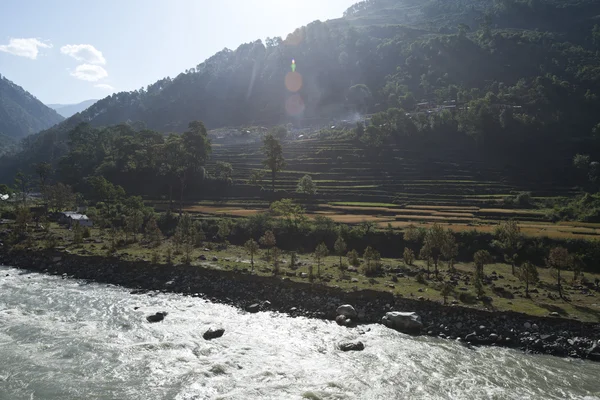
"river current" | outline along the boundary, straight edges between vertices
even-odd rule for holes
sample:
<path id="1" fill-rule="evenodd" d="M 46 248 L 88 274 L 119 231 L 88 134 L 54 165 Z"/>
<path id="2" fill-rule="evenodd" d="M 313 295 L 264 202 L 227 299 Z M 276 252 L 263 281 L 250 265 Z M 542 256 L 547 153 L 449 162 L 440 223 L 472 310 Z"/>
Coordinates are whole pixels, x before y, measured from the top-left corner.
<path id="1" fill-rule="evenodd" d="M 236 308 L 176 294 L 132 295 L 124 288 L 26 272 L 8 267 L 0 267 L 0 400 L 101 399 L 145 400 L 156 399 L 544 399 L 600 399 L 600 363 L 525 354 L 513 350 L 489 347 L 472 350 L 452 341 L 423 337 L 409 337 L 376 324 L 348 330 L 333 323 L 272 313 L 248 314 Z M 349 340 L 361 340 L 366 346 L 364 351 L 344 353 L 337 349 L 337 343 Z M 225 328 L 224 337 L 210 341 L 203 340 L 202 334 L 211 326 Z M 152 324 L 146 321 L 146 316 L 162 310 L 169 312 L 164 321 Z"/>

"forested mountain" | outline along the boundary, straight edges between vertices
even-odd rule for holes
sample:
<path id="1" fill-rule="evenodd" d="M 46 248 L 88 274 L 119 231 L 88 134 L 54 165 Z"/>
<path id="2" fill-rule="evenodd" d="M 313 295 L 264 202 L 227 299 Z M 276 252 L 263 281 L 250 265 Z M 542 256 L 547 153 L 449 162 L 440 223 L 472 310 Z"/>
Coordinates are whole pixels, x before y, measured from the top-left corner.
<path id="1" fill-rule="evenodd" d="M 32 95 L 6 78 L 0 75 L 0 136 L 7 138 L 20 139 L 48 128 L 60 122 L 64 119 L 53 110 L 45 105 Z M 0 145 L 4 142 L 0 138 Z"/>
<path id="2" fill-rule="evenodd" d="M 597 154 L 600 149 L 600 98 L 600 2 L 592 0 L 369 0 L 357 4 L 346 11 L 343 18 L 324 22 L 316 21 L 291 33 L 284 39 L 278 37 L 244 44 L 234 51 L 226 49 L 174 78 L 166 78 L 135 91 L 112 94 L 56 127 L 27 140 L 20 160 L 55 160 L 66 152 L 68 131 L 82 121 L 97 126 L 140 121 L 148 128 L 164 132 L 185 130 L 189 121 L 202 120 L 208 128 L 244 125 L 271 125 L 291 122 L 297 126 L 318 125 L 336 117 L 345 117 L 352 113 L 383 113 L 377 116 L 378 125 L 357 132 L 364 146 L 384 148 L 387 142 L 426 149 L 462 145 L 473 154 L 544 173 L 545 163 L 568 163 L 577 151 Z M 0 167 L 8 171 L 15 161 L 5 159 Z"/>
<path id="3" fill-rule="evenodd" d="M 95 99 L 87 100 L 76 104 L 48 104 L 48 108 L 49 107 L 53 109 L 58 113 L 65 118 L 69 118 L 75 114 L 83 111 L 89 107 L 97 101 L 99 101 Z"/>

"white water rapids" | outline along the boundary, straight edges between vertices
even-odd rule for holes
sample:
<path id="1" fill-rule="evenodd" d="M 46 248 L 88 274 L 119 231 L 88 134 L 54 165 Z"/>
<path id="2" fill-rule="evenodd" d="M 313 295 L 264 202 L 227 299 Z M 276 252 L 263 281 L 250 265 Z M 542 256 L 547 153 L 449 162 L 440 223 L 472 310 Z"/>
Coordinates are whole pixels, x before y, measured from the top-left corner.
<path id="1" fill-rule="evenodd" d="M 526 355 L 517 351 L 492 347 L 470 350 L 455 342 L 424 337 L 410 337 L 377 325 L 348 329 L 334 323 L 269 313 L 248 314 L 232 307 L 174 294 L 130 295 L 128 289 L 37 274 L 0 266 L 0 400 L 41 399 L 121 399 L 125 400 L 176 399 L 517 399 L 600 399 L 600 363 L 543 356 Z M 342 352 L 335 346 L 343 340 L 361 340 L 366 346 L 363 352 Z M 211 326 L 222 326 L 226 331 L 222 338 L 206 342 L 201 335 Z M 163 309 L 169 313 L 163 322 L 150 324 L 145 317 Z"/>

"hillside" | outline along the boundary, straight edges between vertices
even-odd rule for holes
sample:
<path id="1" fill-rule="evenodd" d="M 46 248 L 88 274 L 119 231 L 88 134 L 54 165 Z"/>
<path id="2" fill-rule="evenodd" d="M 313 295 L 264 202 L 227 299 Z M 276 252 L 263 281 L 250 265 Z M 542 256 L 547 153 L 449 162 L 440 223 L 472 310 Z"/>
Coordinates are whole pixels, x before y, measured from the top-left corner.
<path id="1" fill-rule="evenodd" d="M 99 100 L 96 99 L 92 99 L 90 100 L 86 100 L 82 102 L 75 104 L 48 104 L 48 108 L 49 107 L 53 109 L 58 113 L 65 118 L 69 118 L 75 114 L 83 111 Z"/>
<path id="2" fill-rule="evenodd" d="M 12 82 L 5 77 L 0 76 L 0 135 L 17 140 L 51 127 L 65 119 L 53 110 L 45 105 L 21 87 Z"/>
<path id="3" fill-rule="evenodd" d="M 325 22 L 316 21 L 289 34 L 286 39 L 274 38 L 244 44 L 234 51 L 226 49 L 174 78 L 166 78 L 137 91 L 117 93 L 99 101 L 61 125 L 28 140 L 20 160 L 56 160 L 67 151 L 67 132 L 82 121 L 97 126 L 139 121 L 150 130 L 182 132 L 191 120 L 202 120 L 209 129 L 227 126 L 275 125 L 290 122 L 296 127 L 324 127 L 336 118 L 348 119 L 391 109 L 399 110 L 381 116 L 379 128 L 373 126 L 360 138 L 363 145 L 381 148 L 391 144 L 427 154 L 432 148 L 445 149 L 461 158 L 481 158 L 502 168 L 506 166 L 534 176 L 548 174 L 548 163 L 561 170 L 578 151 L 600 156 L 600 118 L 595 111 L 599 108 L 600 66 L 600 3 L 590 0 L 456 0 L 402 1 L 368 0 L 351 7 L 342 18 Z M 5 171 L 15 171 L 14 159 L 2 161 Z M 290 70 L 295 59 L 296 73 Z"/>

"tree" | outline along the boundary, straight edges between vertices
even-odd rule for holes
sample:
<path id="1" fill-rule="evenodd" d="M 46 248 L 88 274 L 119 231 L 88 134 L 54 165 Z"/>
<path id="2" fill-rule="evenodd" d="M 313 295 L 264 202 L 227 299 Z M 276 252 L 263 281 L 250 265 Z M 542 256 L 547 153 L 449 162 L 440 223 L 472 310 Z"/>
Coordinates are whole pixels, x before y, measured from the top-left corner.
<path id="1" fill-rule="evenodd" d="M 253 272 L 254 270 L 254 256 L 258 251 L 259 247 L 257 242 L 253 239 L 249 239 L 244 245 L 246 251 L 247 251 L 251 258 L 251 268 Z"/>
<path id="2" fill-rule="evenodd" d="M 279 141 L 272 134 L 268 134 L 263 141 L 263 150 L 265 154 L 265 159 L 263 163 L 271 172 L 272 187 L 272 191 L 275 192 L 275 186 L 276 174 L 284 168 L 286 164 L 283 155 L 282 147 Z"/>
<path id="3" fill-rule="evenodd" d="M 423 240 L 424 236 L 424 232 L 413 224 L 409 224 L 405 229 L 403 233 L 403 237 L 405 241 L 419 243 Z"/>
<path id="4" fill-rule="evenodd" d="M 229 184 L 233 182 L 232 175 L 233 177 L 233 168 L 231 164 L 227 162 L 217 161 L 216 164 L 216 175 L 217 179 L 218 179 Z"/>
<path id="5" fill-rule="evenodd" d="M 365 250 L 363 256 L 366 264 L 365 267 L 365 275 L 370 276 L 374 275 L 378 272 L 380 260 L 380 255 L 378 251 L 373 248 L 369 246 Z"/>
<path id="6" fill-rule="evenodd" d="M 279 276 L 281 259 L 280 260 L 281 255 L 281 251 L 276 247 L 275 246 L 272 250 L 273 275 L 277 276 L 278 274 Z"/>
<path id="7" fill-rule="evenodd" d="M 19 193 L 21 198 L 22 204 L 25 208 L 27 201 L 31 188 L 31 177 L 27 175 L 20 171 L 15 175 L 15 186 Z"/>
<path id="8" fill-rule="evenodd" d="M 138 210 L 132 210 L 126 218 L 125 221 L 126 232 L 131 232 L 133 235 L 133 239 L 135 243 L 137 240 L 137 234 L 142 227 L 144 218 L 142 212 Z"/>
<path id="9" fill-rule="evenodd" d="M 517 276 L 525 285 L 525 291 L 526 297 L 529 297 L 529 288 L 530 284 L 535 284 L 539 280 L 539 276 L 538 271 L 536 266 L 528 261 L 526 261 L 519 269 Z"/>
<path id="10" fill-rule="evenodd" d="M 320 243 L 316 248 L 314 254 L 315 260 L 317 263 L 317 276 L 320 277 L 321 275 L 320 270 L 321 264 L 324 258 L 329 254 L 329 250 L 325 244 L 326 243 Z"/>
<path id="11" fill-rule="evenodd" d="M 163 236 L 157 224 L 156 218 L 153 216 L 147 221 L 144 232 L 146 239 L 149 241 L 152 247 L 156 247 L 160 246 Z"/>
<path id="12" fill-rule="evenodd" d="M 280 125 L 274 127 L 269 130 L 268 135 L 272 135 L 274 137 L 278 140 L 282 141 L 286 138 L 288 134 L 288 129 L 284 126 Z"/>
<path id="13" fill-rule="evenodd" d="M 347 249 L 347 245 L 343 238 L 339 235 L 334 245 L 334 248 L 335 252 L 339 257 L 339 266 L 340 270 L 343 270 L 342 257 L 345 253 Z"/>
<path id="14" fill-rule="evenodd" d="M 587 171 L 589 167 L 591 160 L 589 155 L 580 154 L 576 154 L 573 159 L 573 165 L 575 168 L 580 170 Z"/>
<path id="15" fill-rule="evenodd" d="M 490 253 L 486 250 L 480 250 L 474 253 L 474 263 L 476 268 L 476 272 L 478 272 L 482 278 L 484 274 L 484 266 L 492 262 L 492 259 Z"/>
<path id="16" fill-rule="evenodd" d="M 347 257 L 349 264 L 356 268 L 358 268 L 360 265 L 359 255 L 357 251 L 353 249 L 349 253 L 348 251 Z"/>
<path id="17" fill-rule="evenodd" d="M 52 186 L 48 186 L 47 190 L 48 196 L 48 202 L 49 208 L 57 212 L 62 211 L 69 208 L 73 206 L 75 202 L 75 195 L 72 190 L 71 187 L 62 183 L 58 183 Z"/>
<path id="18" fill-rule="evenodd" d="M 270 249 L 276 245 L 276 239 L 274 233 L 269 230 L 265 232 L 265 234 L 259 239 L 259 243 L 267 248 L 267 259 L 271 258 L 270 257 Z"/>
<path id="19" fill-rule="evenodd" d="M 452 293 L 454 289 L 454 286 L 449 282 L 444 282 L 441 289 L 440 294 L 442 295 L 443 299 L 443 304 L 446 305 L 447 303 L 447 299 Z"/>
<path id="20" fill-rule="evenodd" d="M 523 246 L 523 236 L 521 233 L 520 228 L 516 221 L 512 220 L 503 222 L 496 228 L 495 233 L 496 238 L 492 243 L 492 245 L 498 248 L 502 251 L 505 261 L 511 265 L 513 275 L 515 275 L 515 268 L 520 251 Z"/>
<path id="21" fill-rule="evenodd" d="M 351 104 L 357 112 L 365 112 L 372 97 L 371 91 L 366 85 L 362 84 L 356 84 L 358 85 L 351 86 L 348 90 L 347 100 L 349 104 Z"/>
<path id="22" fill-rule="evenodd" d="M 425 236 L 421 252 L 422 258 L 428 259 L 431 258 L 434 264 L 434 266 L 436 277 L 438 276 L 438 264 L 441 257 L 452 258 L 456 251 L 456 246 L 452 232 L 449 230 L 444 230 L 443 227 L 438 224 L 434 224 L 431 228 L 427 230 Z"/>
<path id="23" fill-rule="evenodd" d="M 48 181 L 50 176 L 52 172 L 52 165 L 46 162 L 41 162 L 37 164 L 36 163 L 35 168 L 36 174 L 38 175 L 40 187 L 40 191 L 45 204 L 47 205 L 47 189 L 46 191 Z"/>
<path id="24" fill-rule="evenodd" d="M 559 292 L 559 296 L 564 299 L 562 290 L 561 277 L 561 271 L 569 268 L 573 264 L 573 259 L 568 250 L 562 247 L 555 247 L 550 250 L 548 258 L 546 259 L 546 263 L 549 268 L 551 268 L 557 280 L 557 287 Z"/>
<path id="25" fill-rule="evenodd" d="M 406 265 L 412 265 L 414 261 L 414 254 L 413 250 L 409 248 L 405 248 L 403 254 L 403 259 Z"/>
<path id="26" fill-rule="evenodd" d="M 483 280 L 483 276 L 482 271 L 478 268 L 476 268 L 474 276 L 474 286 L 476 290 L 478 297 L 482 297 L 484 294 Z"/>
<path id="27" fill-rule="evenodd" d="M 299 179 L 297 186 L 296 192 L 299 193 L 308 195 L 312 195 L 316 194 L 317 190 L 316 184 L 313 181 L 310 175 L 304 175 L 303 177 Z"/>
<path id="28" fill-rule="evenodd" d="M 293 203 L 292 199 L 282 199 L 282 200 L 273 202 L 270 207 L 271 210 L 275 215 L 283 217 L 290 228 L 298 229 L 299 225 L 306 221 L 305 209 L 299 205 Z"/>
<path id="29" fill-rule="evenodd" d="M 252 172 L 249 179 L 248 180 L 248 184 L 251 185 L 255 185 L 259 184 L 262 180 L 264 176 L 264 172 L 261 170 L 254 170 L 256 171 L 252 171 Z"/>

